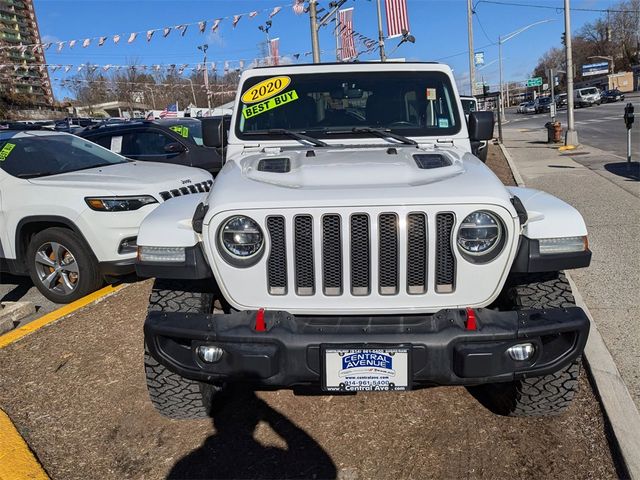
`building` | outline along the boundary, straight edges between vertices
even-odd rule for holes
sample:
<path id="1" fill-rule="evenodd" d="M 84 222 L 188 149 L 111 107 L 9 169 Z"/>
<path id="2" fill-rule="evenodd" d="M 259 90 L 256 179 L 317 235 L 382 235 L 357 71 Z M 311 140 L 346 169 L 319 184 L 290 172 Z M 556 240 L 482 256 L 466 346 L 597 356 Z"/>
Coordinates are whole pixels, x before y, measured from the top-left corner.
<path id="1" fill-rule="evenodd" d="M 53 101 L 52 89 L 48 73 L 39 31 L 32 0 L 0 0 L 0 92 L 26 95 L 34 105 L 51 105 Z"/>
<path id="2" fill-rule="evenodd" d="M 599 76 L 597 77 L 587 77 L 583 80 L 575 83 L 575 88 L 585 88 L 594 86 L 604 90 L 617 89 L 623 92 L 633 92 L 635 88 L 634 83 L 634 72 L 618 72 L 618 73 Z"/>

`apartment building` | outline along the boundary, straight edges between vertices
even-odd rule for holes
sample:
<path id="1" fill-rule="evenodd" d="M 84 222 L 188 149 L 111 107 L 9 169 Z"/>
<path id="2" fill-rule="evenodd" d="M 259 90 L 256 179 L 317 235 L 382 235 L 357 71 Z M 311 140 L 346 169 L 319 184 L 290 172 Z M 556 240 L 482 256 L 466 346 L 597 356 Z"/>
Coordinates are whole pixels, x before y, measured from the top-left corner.
<path id="1" fill-rule="evenodd" d="M 0 90 L 6 93 L 23 94 L 30 98 L 35 105 L 51 105 L 53 101 L 52 90 L 47 68 L 39 66 L 46 64 L 44 49 L 40 46 L 41 40 L 38 25 L 32 0 L 0 0 Z"/>

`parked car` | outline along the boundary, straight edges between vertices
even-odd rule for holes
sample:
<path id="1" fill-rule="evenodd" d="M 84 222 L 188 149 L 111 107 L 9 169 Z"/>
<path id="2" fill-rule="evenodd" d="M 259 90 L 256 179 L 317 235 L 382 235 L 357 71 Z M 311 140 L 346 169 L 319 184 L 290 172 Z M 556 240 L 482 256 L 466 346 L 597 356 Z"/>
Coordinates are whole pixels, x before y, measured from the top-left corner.
<path id="1" fill-rule="evenodd" d="M 623 93 L 619 90 L 617 89 L 613 89 L 611 90 L 605 90 L 602 94 L 602 101 L 608 103 L 620 101 L 624 101 L 625 97 Z"/>
<path id="2" fill-rule="evenodd" d="M 465 96 L 461 96 L 460 98 L 462 106 L 467 122 L 468 122 L 470 113 L 478 111 L 478 102 L 475 97 Z M 472 153 L 484 162 L 486 162 L 488 153 L 488 141 L 480 141 L 478 142 L 472 142 Z"/>
<path id="3" fill-rule="evenodd" d="M 562 107 L 567 106 L 567 94 L 565 93 L 561 93 L 556 95 L 555 94 L 555 99 L 556 105 L 558 108 Z"/>
<path id="4" fill-rule="evenodd" d="M 545 113 L 550 112 L 551 108 L 552 101 L 551 97 L 539 97 L 534 101 L 534 105 L 535 113 Z"/>
<path id="5" fill-rule="evenodd" d="M 62 120 L 55 121 L 54 125 L 54 129 L 57 131 L 69 133 L 77 133 L 81 131 L 85 128 L 98 123 L 98 122 L 90 118 L 78 117 L 69 117 Z"/>
<path id="6" fill-rule="evenodd" d="M 533 101 L 529 101 L 522 105 L 522 113 L 527 114 L 531 113 L 535 113 L 536 111 L 535 105 Z"/>
<path id="7" fill-rule="evenodd" d="M 576 107 L 587 107 L 595 105 L 599 105 L 602 101 L 600 91 L 595 87 L 587 87 L 589 88 L 574 89 L 574 102 Z"/>
<path id="8" fill-rule="evenodd" d="M 149 121 L 134 121 L 112 124 L 102 124 L 92 128 L 88 128 L 79 133 L 80 136 L 133 160 L 162 162 L 197 167 L 208 171 L 215 176 L 223 165 L 223 154 L 222 145 L 206 147 L 202 120 L 193 118 L 181 118 Z M 207 126 L 208 130 L 215 128 L 223 129 L 222 121 L 220 116 L 214 126 Z"/>
<path id="9" fill-rule="evenodd" d="M 106 276 L 117 276 L 133 272 L 139 226 L 144 217 L 161 203 L 174 197 L 208 191 L 212 183 L 212 176 L 203 170 L 174 165 L 132 161 L 79 137 L 65 133 L 43 130 L 33 131 L 1 130 L 0 135 L 0 271 L 30 276 L 35 285 L 44 296 L 56 303 L 69 303 L 100 287 Z"/>
<path id="10" fill-rule="evenodd" d="M 249 69 L 241 74 L 229 138 L 226 163 L 208 196 L 186 197 L 161 205 L 144 220 L 138 239 L 137 273 L 155 278 L 144 328 L 145 369 L 151 402 L 162 414 L 174 418 L 206 417 L 227 385 L 246 382 L 256 389 L 316 388 L 325 392 L 401 391 L 437 385 L 470 385 L 492 411 L 514 416 L 553 415 L 565 410 L 578 389 L 582 355 L 590 324 L 584 311 L 576 307 L 563 269 L 586 267 L 590 262 L 585 221 L 574 208 L 554 196 L 533 189 L 504 186 L 494 173 L 471 153 L 470 142 L 491 140 L 495 123 L 492 112 L 471 112 L 466 123 L 450 67 L 432 63 L 361 63 L 294 65 Z"/>
<path id="11" fill-rule="evenodd" d="M 525 113 L 524 108 L 530 102 L 523 102 L 519 104 L 516 110 L 516 113 Z"/>

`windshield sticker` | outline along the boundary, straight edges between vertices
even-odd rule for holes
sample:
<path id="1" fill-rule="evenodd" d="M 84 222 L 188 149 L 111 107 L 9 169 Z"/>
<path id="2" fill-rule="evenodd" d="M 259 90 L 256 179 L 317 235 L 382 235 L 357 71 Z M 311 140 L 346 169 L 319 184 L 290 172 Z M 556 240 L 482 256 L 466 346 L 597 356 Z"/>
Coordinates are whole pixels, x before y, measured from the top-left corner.
<path id="1" fill-rule="evenodd" d="M 429 100 L 436 100 L 436 89 L 434 88 L 427 88 L 426 91 L 426 99 Z"/>
<path id="2" fill-rule="evenodd" d="M 444 118 L 439 118 L 438 120 L 438 124 L 439 128 L 447 128 L 449 127 L 449 123 L 448 119 Z"/>
<path id="3" fill-rule="evenodd" d="M 296 90 L 291 90 L 289 91 L 263 102 L 250 106 L 245 106 L 242 112 L 245 119 L 248 119 L 291 102 L 297 100 L 298 96 Z"/>
<path id="4" fill-rule="evenodd" d="M 111 139 L 110 149 L 111 151 L 119 154 L 122 150 L 122 143 L 123 137 L 121 136 L 112 136 Z"/>
<path id="5" fill-rule="evenodd" d="M 276 95 L 288 87 L 291 82 L 290 77 L 284 76 L 280 76 L 267 79 L 257 84 L 249 89 L 242 95 L 241 100 L 245 104 L 250 104 L 257 103 L 275 96 Z"/>
<path id="6" fill-rule="evenodd" d="M 15 147 L 15 144 L 11 143 L 6 143 L 2 149 L 0 151 L 0 161 L 5 161 Z"/>
<path id="7" fill-rule="evenodd" d="M 185 138 L 188 138 L 189 134 L 189 129 L 187 126 L 177 125 L 175 126 L 171 126 L 170 129 Z"/>

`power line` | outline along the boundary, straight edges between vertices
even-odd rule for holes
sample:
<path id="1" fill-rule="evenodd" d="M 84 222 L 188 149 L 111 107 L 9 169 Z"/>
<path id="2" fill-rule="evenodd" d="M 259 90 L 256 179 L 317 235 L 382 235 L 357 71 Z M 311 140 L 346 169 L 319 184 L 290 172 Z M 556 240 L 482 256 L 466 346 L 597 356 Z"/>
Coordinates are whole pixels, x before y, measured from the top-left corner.
<path id="1" fill-rule="evenodd" d="M 485 30 L 478 14 L 476 10 L 474 8 L 473 13 L 475 15 L 482 32 L 487 40 L 493 44 L 497 43 L 495 42 L 490 38 L 489 37 Z"/>
<path id="2" fill-rule="evenodd" d="M 480 0 L 475 4 L 477 5 L 481 3 L 509 6 L 525 7 L 532 8 L 551 9 L 560 12 L 564 10 L 564 7 L 560 6 L 554 6 L 546 5 L 511 2 L 492 0 Z M 604 13 L 610 12 L 611 13 L 638 13 L 633 10 L 600 9 L 572 7 L 571 10 L 574 11 L 593 12 Z"/>

